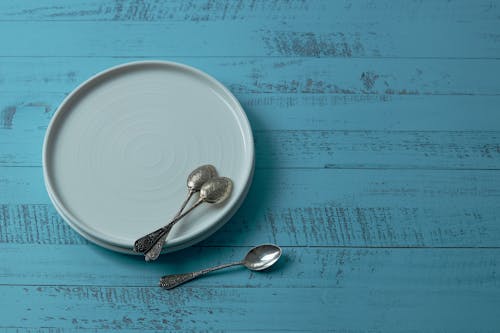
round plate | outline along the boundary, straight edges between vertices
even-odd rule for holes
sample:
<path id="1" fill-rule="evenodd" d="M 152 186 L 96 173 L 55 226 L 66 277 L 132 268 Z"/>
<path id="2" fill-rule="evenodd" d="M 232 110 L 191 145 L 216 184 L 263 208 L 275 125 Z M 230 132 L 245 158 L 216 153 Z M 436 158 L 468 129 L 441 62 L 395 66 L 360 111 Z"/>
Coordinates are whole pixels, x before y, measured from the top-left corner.
<path id="1" fill-rule="evenodd" d="M 166 244 L 168 250 L 177 250 L 198 242 L 212 234 L 234 214 L 246 195 L 252 179 L 254 163 L 254 149 L 252 133 L 247 117 L 235 97 L 220 83 L 203 72 L 181 64 L 159 61 L 131 62 L 100 73 L 83 83 L 64 100 L 49 124 L 43 147 L 43 163 L 45 182 L 50 197 L 57 211 L 75 230 L 94 243 L 121 252 L 130 252 L 136 239 L 166 224 L 175 214 L 187 194 L 186 179 L 190 171 L 203 164 L 213 164 L 220 175 L 232 178 L 234 185 L 232 196 L 222 205 L 203 204 L 182 220 L 172 229 Z"/>

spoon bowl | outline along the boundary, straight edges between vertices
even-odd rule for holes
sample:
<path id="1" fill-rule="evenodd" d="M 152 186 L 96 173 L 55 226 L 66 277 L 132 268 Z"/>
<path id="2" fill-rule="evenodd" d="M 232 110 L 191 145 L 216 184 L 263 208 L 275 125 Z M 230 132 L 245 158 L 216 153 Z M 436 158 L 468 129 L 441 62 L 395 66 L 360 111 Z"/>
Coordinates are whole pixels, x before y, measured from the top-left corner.
<path id="1" fill-rule="evenodd" d="M 194 170 L 190 173 L 187 179 L 187 186 L 190 191 L 195 192 L 200 191 L 203 184 L 207 181 L 212 178 L 217 177 L 217 171 L 213 165 L 202 165 Z"/>
<path id="2" fill-rule="evenodd" d="M 203 184 L 200 190 L 200 200 L 209 203 L 215 204 L 220 203 L 226 200 L 230 195 L 232 191 L 233 185 L 232 181 L 228 178 L 224 177 L 216 177 L 208 180 Z"/>
<path id="3" fill-rule="evenodd" d="M 249 269 L 254 271 L 258 271 L 263 270 L 271 266 L 278 261 L 281 256 L 282 252 L 281 248 L 275 245 L 271 244 L 264 244 L 253 248 L 248 252 L 243 261 L 243 265 Z"/>

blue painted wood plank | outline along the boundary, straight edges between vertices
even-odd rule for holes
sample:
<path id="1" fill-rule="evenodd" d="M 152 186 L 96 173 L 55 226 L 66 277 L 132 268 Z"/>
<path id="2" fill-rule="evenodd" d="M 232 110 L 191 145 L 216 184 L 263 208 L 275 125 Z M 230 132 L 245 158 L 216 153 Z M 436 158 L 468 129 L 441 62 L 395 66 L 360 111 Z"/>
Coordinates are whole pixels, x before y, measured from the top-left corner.
<path id="1" fill-rule="evenodd" d="M 379 131 L 499 131 L 499 112 L 500 96 L 473 96 L 467 95 L 455 96 L 437 95 L 427 96 L 411 95 L 345 94 L 235 93 L 243 106 L 254 130 L 306 130 L 363 131 L 368 130 Z M 27 136 L 36 135 L 36 131 L 45 131 L 46 124 L 66 94 L 31 90 L 31 92 L 0 92 L 0 129 L 16 130 L 22 129 Z M 30 138 L 21 140 L 28 145 Z M 28 152 L 32 147 L 23 146 Z M 14 134 L 5 133 L 6 137 Z M 23 150 L 16 153 L 22 154 Z"/>
<path id="2" fill-rule="evenodd" d="M 500 71 L 500 60 L 494 59 L 343 59 L 320 58 L 252 57 L 247 58 L 233 57 L 208 57 L 204 56 L 188 57 L 171 57 L 161 56 L 160 59 L 181 62 L 204 70 L 225 84 L 233 92 L 237 94 L 257 93 L 296 94 L 387 95 L 387 99 L 396 96 L 419 95 L 500 95 L 498 72 Z M 146 59 L 135 57 L 101 57 L 97 58 L 47 57 L 24 58 L 8 57 L 0 59 L 1 80 L 0 85 L 1 91 L 14 93 L 57 92 L 68 93 L 87 78 L 109 67 L 131 61 Z"/>
<path id="3" fill-rule="evenodd" d="M 278 20 L 299 20 L 306 22 L 321 20 L 360 21 L 375 22 L 382 18 L 393 21 L 408 20 L 434 20 L 438 19 L 449 21 L 472 20 L 497 20 L 500 12 L 494 1 L 487 0 L 469 1 L 465 0 L 413 1 L 409 0 L 399 1 L 381 0 L 374 2 L 369 0 L 341 1 L 318 0 L 314 1 L 292 0 L 258 0 L 250 1 L 210 0 L 202 1 L 198 0 L 170 1 L 155 0 L 146 2 L 134 1 L 93 0 L 89 1 L 74 0 L 70 3 L 63 0 L 25 0 L 21 2 L 1 2 L 0 7 L 0 20 L 42 20 L 143 21 L 150 21 L 180 20 L 197 22 L 202 21 L 228 21 L 257 20 L 261 21 Z"/>
<path id="4" fill-rule="evenodd" d="M 274 127 L 267 124 L 259 126 L 258 114 L 254 114 L 254 110 L 251 106 L 247 111 L 250 116 L 251 123 L 256 127 L 254 134 L 256 145 L 256 168 L 414 168 L 443 169 L 500 169 L 500 131 L 439 131 L 347 130 L 315 130 L 259 130 L 263 127 Z M 48 124 L 53 113 L 54 106 L 31 97 L 18 104 L 10 103 L 0 111 L 0 166 L 41 166 L 41 158 L 40 151 Z M 301 112 L 304 117 L 311 117 L 307 109 Z M 331 116 L 337 118 L 334 111 Z M 500 122 L 491 125 L 499 126 Z"/>
<path id="5" fill-rule="evenodd" d="M 257 169 L 312 168 L 359 169 L 433 169 L 500 170 L 500 131 L 387 131 L 303 130 L 281 130 L 279 131 L 254 131 Z M 32 110 L 23 108 L 19 112 L 14 126 L 13 111 L 6 109 L 3 114 L 4 128 L 0 128 L 0 144 L 3 148 L 0 152 L 0 166 L 41 166 L 41 157 L 40 152 L 49 118 L 44 112 L 38 112 L 39 117 L 31 117 Z M 30 113 L 23 124 L 22 114 L 23 110 Z"/>
<path id="6" fill-rule="evenodd" d="M 410 131 L 260 131 L 255 133 L 256 149 L 256 168 L 313 168 L 362 169 L 366 168 L 375 169 L 496 169 L 500 169 L 500 132 L 458 132 Z"/>
<path id="7" fill-rule="evenodd" d="M 283 256 L 273 268 L 262 273 L 250 272 L 243 268 L 228 269 L 191 282 L 190 287 L 219 288 L 325 288 L 358 289 L 362 288 L 385 289 L 389 280 L 392 287 L 404 289 L 486 289 L 500 292 L 500 277 L 496 272 L 500 259 L 500 249 L 463 249 L 459 248 L 423 249 L 396 248 L 374 249 L 318 247 L 283 247 Z M 219 264 L 241 260 L 249 247 L 217 247 L 197 246 L 178 252 L 164 255 L 154 262 L 145 262 L 142 257 L 117 254 L 96 246 L 80 245 L 2 244 L 0 258 L 3 264 L 0 268 L 0 285 L 46 285 L 71 286 L 76 285 L 99 286 L 133 286 L 156 287 L 160 277 L 166 274 L 189 272 Z M 18 265 L 19 258 L 23 258 L 23 265 Z"/>
<path id="8" fill-rule="evenodd" d="M 482 247 L 500 246 L 500 227 L 498 216 L 498 204 L 500 195 L 498 171 L 434 170 L 377 170 L 299 169 L 261 169 L 256 171 L 254 181 L 246 200 L 241 208 L 229 223 L 202 244 L 209 245 L 251 246 L 259 243 L 274 242 L 287 246 L 437 247 L 463 246 Z M 82 238 L 70 231 L 52 207 L 45 191 L 40 168 L 1 168 L 0 181 L 2 188 L 0 195 L 0 240 L 6 243 L 83 244 Z M 166 216 L 175 212 L 166 212 Z"/>
<path id="9" fill-rule="evenodd" d="M 0 49 L 0 56 L 145 56 L 149 57 L 172 56 L 258 56 L 323 57 L 444 58 L 498 58 L 500 53 L 500 43 L 496 37 L 498 33 L 497 21 L 450 22 L 439 20 L 429 22 L 409 21 L 387 22 L 383 20 L 373 23 L 348 22 L 320 20 L 305 26 L 303 22 L 291 20 L 285 22 L 273 21 L 266 24 L 258 21 L 249 21 L 243 25 L 238 22 L 199 22 L 169 21 L 156 24 L 137 22 L 126 22 L 24 21 L 0 22 L 0 38 L 7 46 Z"/>
<path id="10" fill-rule="evenodd" d="M 72 21 L 76 17 L 85 18 L 85 13 L 113 12 L 117 18 L 145 20 L 150 16 L 144 9 L 147 5 L 141 6 L 134 2 L 117 4 L 97 7 L 72 8 L 65 21 L 32 21 L 30 13 L 43 13 L 44 9 L 31 8 L 7 9 L 8 20 L 18 13 L 17 18 L 25 21 L 0 21 L 0 39 L 9 41 L 9 47 L 3 48 L 0 54 L 4 56 L 64 55 L 83 56 L 107 55 L 120 56 L 184 55 L 299 56 L 358 57 L 475 57 L 498 58 L 500 51 L 496 18 L 498 11 L 497 6 L 478 6 L 473 10 L 463 2 L 416 4 L 406 3 L 399 6 L 386 2 L 374 7 L 371 2 L 364 1 L 359 4 L 350 3 L 331 5 L 326 2 L 315 5 L 287 9 L 283 6 L 253 6 L 263 8 L 260 13 L 252 14 L 251 5 L 239 11 L 240 20 L 217 20 L 228 15 L 223 9 L 215 18 L 203 13 L 206 20 L 192 19 L 197 9 L 187 6 L 177 11 L 185 16 L 181 19 L 167 15 L 156 22 L 104 21 Z M 64 17 L 65 9 L 48 5 L 48 11 L 57 15 L 61 9 Z M 208 3 L 204 12 L 217 11 L 217 5 L 212 9 Z M 227 9 L 225 0 L 218 5 Z M 155 12 L 154 5 L 145 10 Z M 387 15 L 392 10 L 399 15 Z M 234 41 L 238 41 L 238 47 L 234 47 Z M 276 17 L 275 12 L 284 12 Z M 247 20 L 252 15 L 255 19 Z M 301 10 L 302 16 L 296 13 Z"/>
<path id="11" fill-rule="evenodd" d="M 169 292 L 160 290 L 156 287 L 103 287 L 81 286 L 0 286 L 0 303 L 3 307 L 2 324 L 8 327 L 40 327 L 102 329 L 164 329 L 251 330 L 321 330 L 371 332 L 375 331 L 394 332 L 425 332 L 435 330 L 452 332 L 489 332 L 499 324 L 498 307 L 500 293 L 486 288 L 463 288 L 428 289 L 412 288 L 404 289 L 388 286 L 381 288 L 352 290 L 340 288 L 317 289 L 313 288 L 273 288 L 269 289 L 251 288 L 196 288 L 187 286 Z M 18 302 L 5 302 L 14 299 Z"/>
<path id="12" fill-rule="evenodd" d="M 468 69 L 469 74 L 465 76 L 456 61 L 452 61 L 441 81 L 435 79 L 434 74 L 419 81 L 412 78 L 409 69 L 404 66 L 395 67 L 384 61 L 377 73 L 394 71 L 393 77 L 408 77 L 402 81 L 394 80 L 388 87 L 389 92 L 375 88 L 375 72 L 361 72 L 359 78 L 347 72 L 341 74 L 345 82 L 339 87 L 333 83 L 320 83 L 326 87 L 334 87 L 339 91 L 351 91 L 348 95 L 336 96 L 329 93 L 327 97 L 315 88 L 308 94 L 285 70 L 269 74 L 272 64 L 265 61 L 224 64 L 212 63 L 213 59 L 203 59 L 222 71 L 221 76 L 228 75 L 227 70 L 246 67 L 245 72 L 241 77 L 249 82 L 242 84 L 227 84 L 241 95 L 253 126 L 257 129 L 287 128 L 281 116 L 286 115 L 285 121 L 295 119 L 293 127 L 305 125 L 306 129 L 319 130 L 323 132 L 308 132 L 256 133 L 257 143 L 263 142 L 257 161 L 257 167 L 335 167 L 378 168 L 382 167 L 411 168 L 496 168 L 498 155 L 498 134 L 494 133 L 427 133 L 429 122 L 446 128 L 462 128 L 478 122 L 484 130 L 485 125 L 498 130 L 496 97 L 472 98 L 457 96 L 457 103 L 453 95 L 473 93 L 468 90 L 477 80 L 475 73 L 485 71 L 475 67 L 481 61 L 473 61 L 474 66 Z M 42 59 L 40 64 L 37 60 L 25 60 L 20 64 L 13 60 L 4 64 L 4 87 L 13 91 L 5 96 L 5 103 L 1 111 L 0 127 L 5 130 L 0 132 L 2 142 L 5 147 L 0 160 L 3 165 L 39 165 L 39 147 L 51 113 L 63 95 L 56 102 L 42 101 L 35 96 L 23 97 L 17 95 L 15 91 L 49 85 L 50 91 L 72 87 L 92 74 L 91 70 L 98 70 L 87 60 L 88 69 L 85 75 L 77 73 L 79 60 L 67 59 L 63 66 L 53 59 Z M 407 125 L 419 120 L 426 132 L 398 132 L 348 131 L 336 132 L 336 126 L 347 127 L 374 124 L 375 128 L 391 129 L 402 122 Z M 405 94 L 394 98 L 393 91 L 427 94 L 419 91 L 432 84 L 437 88 L 432 94 L 445 94 L 449 87 L 448 76 L 458 83 L 450 98 L 445 99 L 441 96 L 404 98 Z M 318 68 L 307 80 L 305 75 L 302 82 L 322 82 L 336 73 L 322 70 L 325 59 L 304 61 L 312 68 Z M 496 75 L 482 78 L 485 89 L 481 94 L 495 91 L 498 87 Z M 273 86 L 283 86 L 286 92 L 274 97 L 265 97 Z M 302 61 L 289 64 L 294 71 L 308 73 Z M 283 111 L 275 116 L 275 121 L 263 121 L 259 118 L 273 119 L 275 100 Z M 367 73 L 372 73 L 371 92 L 364 91 L 362 87 L 367 85 Z M 471 101 L 480 102 L 486 107 L 479 118 L 475 112 L 478 105 Z M 26 74 L 16 75 L 18 66 L 27 70 Z M 413 87 L 400 84 L 413 81 L 418 81 Z M 258 91 L 258 87 L 271 87 L 269 91 Z M 414 107 L 407 110 L 407 101 L 411 101 Z M 310 143 L 306 145 L 295 145 L 296 141 Z M 254 98 L 254 90 L 263 96 Z M 357 84 L 361 87 L 354 89 L 348 88 Z M 421 112 L 432 118 L 422 118 Z M 299 94 L 308 96 L 286 97 Z M 426 73 L 434 73 L 430 68 Z M 382 111 L 385 118 L 378 115 Z M 48 98 L 42 93 L 41 98 Z M 350 119 L 353 125 L 345 119 Z"/>

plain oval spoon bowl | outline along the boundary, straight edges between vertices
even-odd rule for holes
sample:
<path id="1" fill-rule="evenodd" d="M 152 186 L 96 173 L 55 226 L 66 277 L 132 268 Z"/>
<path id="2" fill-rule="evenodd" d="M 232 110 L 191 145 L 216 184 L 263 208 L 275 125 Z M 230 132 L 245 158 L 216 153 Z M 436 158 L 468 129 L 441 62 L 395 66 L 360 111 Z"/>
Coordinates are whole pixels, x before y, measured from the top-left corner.
<path id="1" fill-rule="evenodd" d="M 282 250 L 279 246 L 272 244 L 264 244 L 252 248 L 246 255 L 242 261 L 225 264 L 220 265 L 194 272 L 180 274 L 166 275 L 160 279 L 160 287 L 169 290 L 189 281 L 213 271 L 233 266 L 242 265 L 253 271 L 260 271 L 270 267 L 278 261 L 282 254 Z"/>

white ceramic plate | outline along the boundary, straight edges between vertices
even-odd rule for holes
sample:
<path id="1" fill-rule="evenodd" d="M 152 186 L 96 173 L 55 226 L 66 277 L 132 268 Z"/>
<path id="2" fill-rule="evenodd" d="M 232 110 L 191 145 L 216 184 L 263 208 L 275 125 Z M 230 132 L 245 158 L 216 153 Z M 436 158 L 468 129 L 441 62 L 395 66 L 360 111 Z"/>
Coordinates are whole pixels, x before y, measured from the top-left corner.
<path id="1" fill-rule="evenodd" d="M 232 216 L 243 201 L 251 182 L 254 164 L 254 148 L 251 128 L 244 112 L 237 100 L 223 85 L 203 72 L 181 64 L 158 61 L 130 63 L 111 68 L 87 80 L 67 97 L 56 112 L 47 130 L 43 150 L 43 161 L 45 184 L 55 207 L 68 224 L 89 240 L 99 245 L 122 252 L 130 252 L 136 239 L 166 223 L 177 211 L 187 193 L 186 176 L 196 167 L 203 164 L 213 164 L 221 175 L 231 178 L 235 184 L 230 199 L 220 206 L 202 205 L 175 226 L 167 242 L 167 250 L 178 250 L 202 240 L 214 232 Z"/>

